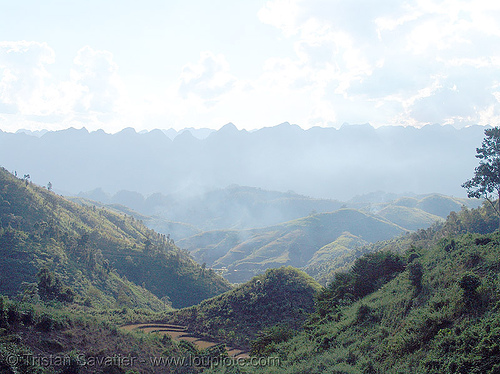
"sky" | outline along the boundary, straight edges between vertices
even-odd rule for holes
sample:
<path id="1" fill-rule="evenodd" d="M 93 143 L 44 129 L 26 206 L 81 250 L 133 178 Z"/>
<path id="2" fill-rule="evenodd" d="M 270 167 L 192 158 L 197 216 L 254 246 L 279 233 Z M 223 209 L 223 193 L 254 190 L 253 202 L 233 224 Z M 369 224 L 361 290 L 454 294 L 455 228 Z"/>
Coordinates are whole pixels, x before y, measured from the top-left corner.
<path id="1" fill-rule="evenodd" d="M 230 121 L 239 128 L 250 130 L 289 122 L 307 129 L 314 126 L 339 127 L 344 123 L 369 123 L 375 127 L 387 125 L 420 126 L 431 123 L 451 124 L 459 128 L 473 124 L 496 125 L 500 117 L 500 2 L 485 0 L 466 1 L 392 0 L 211 0 L 119 0 L 0 0 L 0 129 L 4 131 L 76 128 L 99 129 L 112 133 L 127 127 L 143 130 L 193 127 L 218 129 Z"/>

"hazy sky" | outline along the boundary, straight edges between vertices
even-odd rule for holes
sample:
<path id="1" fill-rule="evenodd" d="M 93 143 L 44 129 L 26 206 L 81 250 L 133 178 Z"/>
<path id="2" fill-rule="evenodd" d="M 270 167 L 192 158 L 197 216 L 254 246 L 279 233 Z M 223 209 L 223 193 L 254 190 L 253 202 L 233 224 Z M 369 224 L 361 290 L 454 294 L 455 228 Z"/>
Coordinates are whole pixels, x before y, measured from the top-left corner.
<path id="1" fill-rule="evenodd" d="M 354 123 L 421 125 L 428 123 L 450 123 L 460 127 L 473 123 L 497 125 L 500 116 L 500 1 L 302 0 L 145 0 L 141 1 L 119 0 L 0 0 L 0 129 L 10 132 L 19 128 L 54 129 L 84 126 L 91 130 L 102 128 L 111 133 L 129 125 L 138 129 L 200 127 L 218 128 L 231 121 L 239 128 L 254 129 L 287 121 L 307 128 L 317 125 L 339 127 L 343 122 Z"/>

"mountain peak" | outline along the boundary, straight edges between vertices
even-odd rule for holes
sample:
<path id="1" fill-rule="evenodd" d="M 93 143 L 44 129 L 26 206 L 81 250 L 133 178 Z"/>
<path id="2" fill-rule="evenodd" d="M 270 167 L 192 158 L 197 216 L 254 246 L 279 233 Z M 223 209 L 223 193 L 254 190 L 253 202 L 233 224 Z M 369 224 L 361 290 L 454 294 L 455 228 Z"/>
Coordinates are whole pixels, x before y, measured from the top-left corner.
<path id="1" fill-rule="evenodd" d="M 218 132 L 225 133 L 232 133 L 237 132 L 239 131 L 235 125 L 231 122 L 229 122 L 218 130 Z"/>
<path id="2" fill-rule="evenodd" d="M 370 123 L 360 124 L 355 124 L 343 123 L 341 127 L 340 128 L 341 130 L 352 129 L 366 129 L 371 130 L 375 129 L 372 127 Z"/>
<path id="3" fill-rule="evenodd" d="M 151 137 L 163 139 L 168 138 L 168 137 L 162 130 L 158 129 L 154 129 L 152 130 L 147 132 L 143 134 L 143 135 L 147 137 Z"/>
<path id="4" fill-rule="evenodd" d="M 115 134 L 118 135 L 136 135 L 137 133 L 135 129 L 131 127 L 127 127 Z"/>
<path id="5" fill-rule="evenodd" d="M 185 145 L 186 143 L 195 141 L 196 140 L 197 140 L 189 130 L 185 129 L 180 131 L 183 131 L 179 133 L 178 134 L 174 139 L 174 143 L 178 143 L 180 142 Z"/>

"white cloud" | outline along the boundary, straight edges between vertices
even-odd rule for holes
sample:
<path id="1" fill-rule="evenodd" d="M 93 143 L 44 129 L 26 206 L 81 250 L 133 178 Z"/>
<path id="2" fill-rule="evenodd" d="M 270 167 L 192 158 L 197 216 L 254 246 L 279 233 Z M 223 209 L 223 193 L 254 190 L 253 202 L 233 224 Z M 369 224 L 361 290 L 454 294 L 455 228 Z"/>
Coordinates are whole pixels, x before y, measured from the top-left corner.
<path id="1" fill-rule="evenodd" d="M 366 122 L 376 125 L 395 124 L 423 125 L 430 122 L 458 124 L 481 123 L 498 120 L 500 109 L 499 95 L 500 41 L 500 3 L 484 0 L 389 0 L 374 2 L 362 0 L 269 0 L 254 18 L 265 25 L 245 25 L 245 31 L 257 37 L 246 52 L 255 55 L 239 67 L 234 63 L 241 60 L 241 48 L 212 44 L 209 36 L 199 35 L 204 47 L 212 51 L 201 52 L 198 60 L 185 60 L 181 46 L 174 50 L 176 63 L 164 68 L 169 74 L 155 70 L 146 58 L 137 57 L 144 63 L 139 72 L 126 67 L 121 71 L 110 51 L 101 51 L 89 46 L 79 49 L 71 65 L 56 75 L 50 74 L 59 68 L 55 52 L 47 43 L 29 42 L 0 42 L 0 124 L 25 122 L 31 125 L 37 122 L 43 127 L 50 122 L 59 127 L 84 125 L 90 128 L 104 127 L 115 130 L 124 126 L 153 127 L 220 126 L 230 121 L 240 127 L 253 128 L 287 121 L 305 126 Z M 276 31 L 263 35 L 270 26 Z M 244 32 L 234 36 L 235 44 Z M 185 41 L 179 36 L 179 47 Z M 236 59 L 234 49 L 240 53 Z M 113 51 L 115 56 L 124 56 Z"/>
<path id="2" fill-rule="evenodd" d="M 297 23 L 300 13 L 299 2 L 292 0 L 275 0 L 273 1 L 268 1 L 262 9 L 258 13 L 259 19 L 264 23 L 272 25 L 282 30 L 285 36 L 295 35 L 298 32 Z"/>
<path id="3" fill-rule="evenodd" d="M 78 51 L 76 58 L 74 60 L 74 67 L 71 73 L 72 83 L 80 90 L 80 97 L 75 100 L 75 110 L 78 112 L 86 112 L 113 113 L 115 110 L 116 102 L 119 101 L 121 81 L 117 73 L 118 68 L 111 53 L 107 51 L 97 51 L 87 46 Z"/>
<path id="4" fill-rule="evenodd" d="M 110 53 L 105 51 L 96 51 L 87 46 L 79 50 L 69 73 L 70 80 L 60 80 L 51 74 L 48 67 L 56 61 L 56 52 L 45 43 L 19 41 L 21 42 L 0 42 L 0 111 L 3 115 L 2 123 L 7 126 L 23 126 L 31 128 L 40 128 L 44 127 L 57 128 L 72 126 L 102 127 L 110 122 L 115 114 L 124 88 L 117 73 L 117 68 Z"/>
<path id="5" fill-rule="evenodd" d="M 182 98 L 186 98 L 192 95 L 197 97 L 202 100 L 208 105 L 213 105 L 223 95 L 228 92 L 234 87 L 236 80 L 229 72 L 229 65 L 223 55 L 216 55 L 211 52 L 201 52 L 200 59 L 196 64 L 190 63 L 185 65 L 181 73 L 178 91 Z"/>
<path id="6" fill-rule="evenodd" d="M 40 114 L 46 113 L 46 106 L 53 98 L 53 91 L 49 85 L 50 75 L 47 70 L 47 65 L 52 64 L 55 60 L 55 52 L 45 43 L 19 41 L 21 42 L 0 42 L 0 108 L 9 113 Z"/>
<path id="7" fill-rule="evenodd" d="M 311 111 L 325 113 L 324 124 L 334 120 L 352 122 L 363 117 L 376 125 L 389 124 L 424 124 L 430 122 L 463 124 L 484 122 L 486 118 L 494 118 L 500 104 L 494 97 L 495 73 L 499 67 L 500 53 L 496 47 L 500 43 L 499 5 L 490 1 L 427 0 L 370 2 L 363 1 L 277 0 L 268 2 L 259 14 L 261 21 L 279 28 L 285 37 L 291 38 L 295 44 L 295 58 L 271 59 L 267 65 L 266 76 L 275 76 L 283 87 L 287 81 L 289 89 L 308 87 L 317 99 L 317 110 Z"/>

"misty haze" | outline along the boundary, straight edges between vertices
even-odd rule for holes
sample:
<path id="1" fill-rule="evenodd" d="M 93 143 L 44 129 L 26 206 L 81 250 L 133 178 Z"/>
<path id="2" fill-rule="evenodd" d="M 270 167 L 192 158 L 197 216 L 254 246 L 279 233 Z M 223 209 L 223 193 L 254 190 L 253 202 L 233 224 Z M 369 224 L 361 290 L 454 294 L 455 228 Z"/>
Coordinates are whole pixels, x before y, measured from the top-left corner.
<path id="1" fill-rule="evenodd" d="M 321 0 L 175 1 L 148 0 L 144 2 L 95 1 L 48 2 L 21 0 L 0 5 L 0 373 L 80 374 L 353 373 L 497 373 L 500 369 L 500 162 L 499 4 L 488 1 L 325 1 Z"/>

